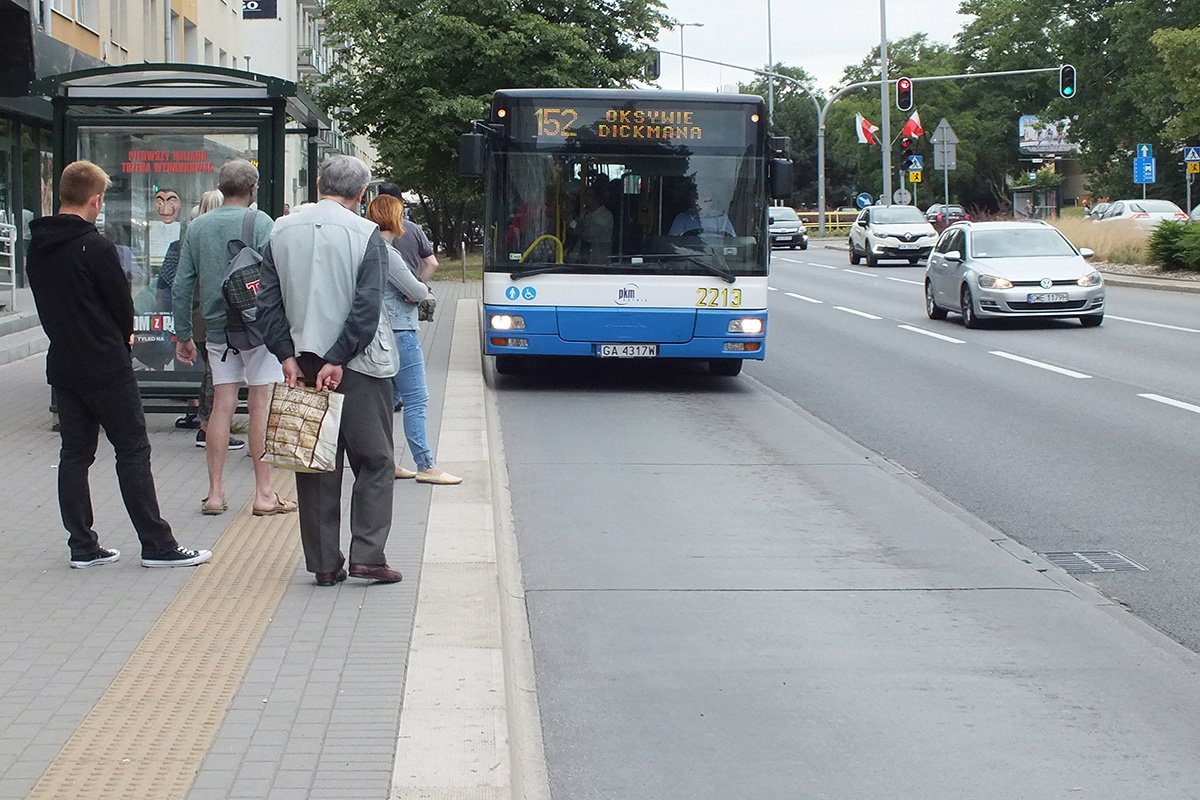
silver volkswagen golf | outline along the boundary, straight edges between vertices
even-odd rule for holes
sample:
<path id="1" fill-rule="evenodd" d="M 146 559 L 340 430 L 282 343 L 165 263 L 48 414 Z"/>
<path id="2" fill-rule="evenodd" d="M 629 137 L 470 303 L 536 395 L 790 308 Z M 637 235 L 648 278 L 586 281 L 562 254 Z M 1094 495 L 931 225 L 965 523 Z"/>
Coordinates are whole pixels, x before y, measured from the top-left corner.
<path id="1" fill-rule="evenodd" d="M 1101 274 L 1084 261 L 1093 255 L 1092 251 L 1076 247 L 1053 226 L 1040 222 L 959 222 L 943 231 L 927 263 L 924 282 L 926 313 L 932 319 L 945 319 L 949 311 L 961 314 L 965 327 L 974 328 L 985 318 L 1040 317 L 1077 317 L 1085 327 L 1099 326 L 1103 320 L 1105 290 Z"/>

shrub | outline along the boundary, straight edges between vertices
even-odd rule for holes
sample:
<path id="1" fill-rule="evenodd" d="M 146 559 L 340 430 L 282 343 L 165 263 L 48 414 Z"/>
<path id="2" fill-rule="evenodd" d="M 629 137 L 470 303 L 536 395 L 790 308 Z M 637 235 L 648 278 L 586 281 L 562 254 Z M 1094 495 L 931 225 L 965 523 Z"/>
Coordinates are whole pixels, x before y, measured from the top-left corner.
<path id="1" fill-rule="evenodd" d="M 1182 267 L 1183 263 L 1181 243 L 1188 225 L 1181 221 L 1167 220 L 1156 226 L 1148 239 L 1147 246 L 1152 258 L 1165 269 L 1178 269 Z"/>
<path id="2" fill-rule="evenodd" d="M 1177 250 L 1180 266 L 1185 269 L 1196 271 L 1200 271 L 1200 221 L 1184 224 L 1184 230 L 1179 239 Z"/>
<path id="3" fill-rule="evenodd" d="M 1135 264 L 1153 264 L 1157 259 L 1151 257 L 1147 247 L 1147 232 L 1139 228 L 1132 222 L 1118 221 L 1101 223 L 1079 219 L 1062 218 L 1051 222 L 1078 247 L 1092 248 L 1099 260 L 1112 263 Z"/>

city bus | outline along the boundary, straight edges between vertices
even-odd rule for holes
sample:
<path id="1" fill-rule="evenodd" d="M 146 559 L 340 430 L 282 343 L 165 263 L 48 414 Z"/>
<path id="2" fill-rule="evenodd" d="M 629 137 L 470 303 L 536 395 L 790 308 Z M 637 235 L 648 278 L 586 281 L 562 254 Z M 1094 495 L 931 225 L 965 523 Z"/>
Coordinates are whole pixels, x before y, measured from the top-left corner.
<path id="1" fill-rule="evenodd" d="M 764 359 L 767 329 L 768 197 L 784 197 L 791 192 L 792 164 L 786 157 L 787 138 L 769 136 L 764 100 L 758 96 L 637 90 L 559 89 L 513 89 L 494 93 L 489 119 L 477 122 L 460 143 L 461 173 L 483 176 L 485 200 L 483 262 L 484 349 L 500 374 L 516 371 L 527 359 L 566 356 L 624 359 L 694 359 L 706 362 L 714 375 L 738 375 L 744 359 Z"/>

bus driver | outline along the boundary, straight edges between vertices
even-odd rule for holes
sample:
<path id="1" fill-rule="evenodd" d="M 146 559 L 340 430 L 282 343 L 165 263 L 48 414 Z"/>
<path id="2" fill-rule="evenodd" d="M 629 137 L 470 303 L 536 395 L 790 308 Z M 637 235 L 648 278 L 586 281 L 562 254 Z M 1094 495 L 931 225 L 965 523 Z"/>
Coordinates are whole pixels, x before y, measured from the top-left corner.
<path id="1" fill-rule="evenodd" d="M 720 234 L 731 237 L 736 236 L 736 232 L 727 214 L 717 207 L 712 193 L 706 190 L 695 194 L 696 199 L 692 208 L 677 214 L 669 231 L 669 236 L 681 236 L 687 234 Z"/>

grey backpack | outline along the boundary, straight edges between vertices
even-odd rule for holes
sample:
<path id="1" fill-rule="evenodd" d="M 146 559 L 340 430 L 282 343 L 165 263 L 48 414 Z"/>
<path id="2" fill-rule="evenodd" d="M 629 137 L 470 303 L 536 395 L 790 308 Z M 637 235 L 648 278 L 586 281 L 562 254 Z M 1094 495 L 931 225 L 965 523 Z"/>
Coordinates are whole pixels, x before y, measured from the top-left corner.
<path id="1" fill-rule="evenodd" d="M 262 256 L 254 247 L 254 232 L 258 211 L 248 208 L 243 220 L 241 237 L 228 242 L 229 258 L 227 276 L 221 286 L 226 308 L 226 339 L 229 349 L 235 353 L 265 344 L 263 338 L 256 325 L 256 300 L 262 276 Z"/>

